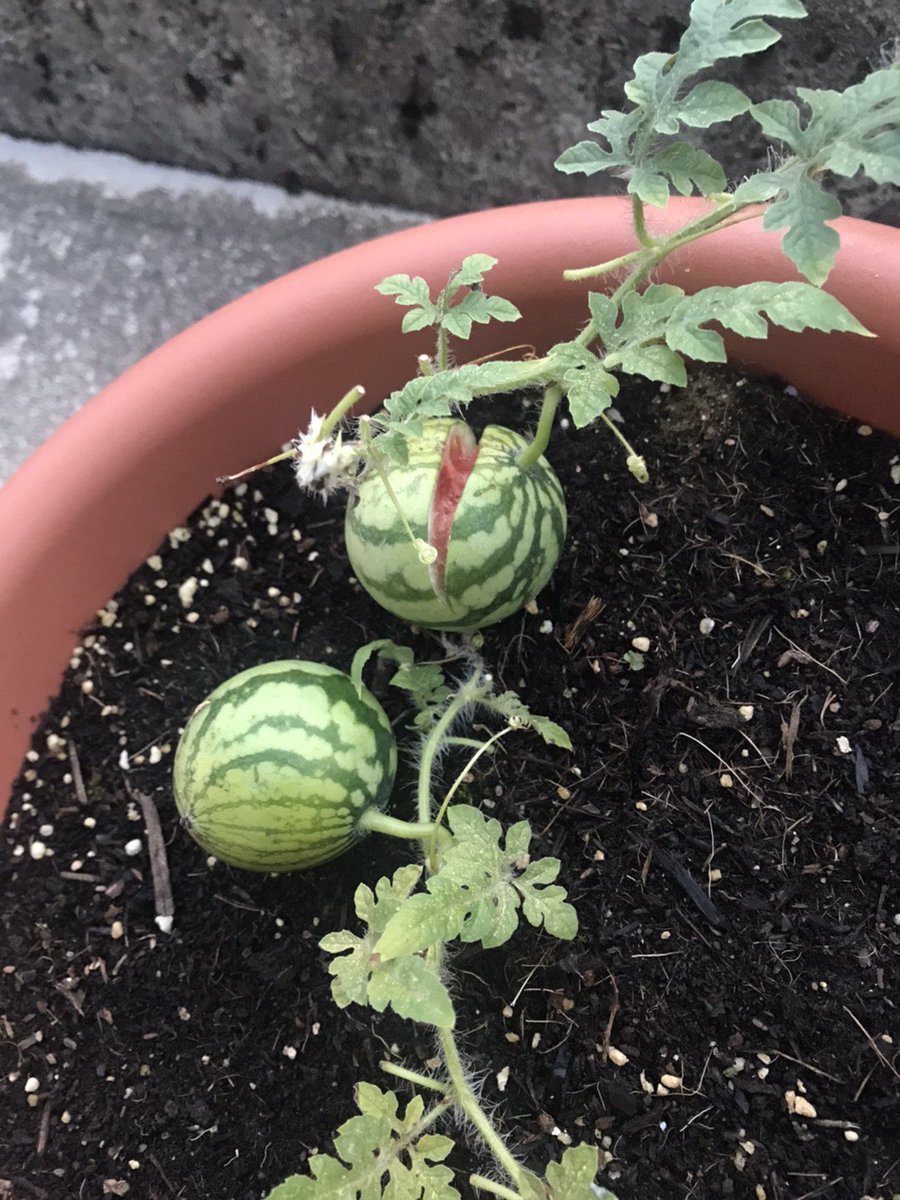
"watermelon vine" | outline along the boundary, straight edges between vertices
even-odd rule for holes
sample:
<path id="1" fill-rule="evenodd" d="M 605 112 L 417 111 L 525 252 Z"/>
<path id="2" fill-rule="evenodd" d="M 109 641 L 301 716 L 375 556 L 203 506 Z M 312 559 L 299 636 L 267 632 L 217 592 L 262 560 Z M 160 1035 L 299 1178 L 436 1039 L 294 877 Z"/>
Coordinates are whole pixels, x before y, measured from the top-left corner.
<path id="1" fill-rule="evenodd" d="M 406 309 L 402 330 L 434 330 L 434 353 L 417 359 L 415 374 L 372 415 L 347 424 L 365 389 L 354 388 L 269 463 L 291 459 L 299 485 L 315 493 L 349 492 L 345 531 L 350 564 L 363 586 L 386 610 L 416 625 L 466 634 L 513 614 L 546 586 L 564 546 L 567 507 L 545 452 L 561 406 L 577 430 L 599 421 L 620 444 L 635 480 L 647 481 L 648 465 L 627 440 L 614 405 L 624 375 L 680 386 L 687 382 L 685 361 L 726 362 L 722 329 L 750 338 L 766 338 L 770 326 L 869 334 L 823 287 L 836 257 L 838 203 L 822 186 L 827 172 L 900 185 L 900 63 L 889 62 L 843 92 L 798 88 L 799 100 L 753 102 L 736 87 L 707 77 L 718 61 L 761 52 L 781 37 L 766 19 L 806 17 L 802 0 L 692 0 L 689 23 L 673 53 L 645 53 L 635 64 L 623 111 L 608 110 L 587 127 L 596 137 L 565 150 L 555 165 L 565 173 L 617 172 L 631 197 L 635 247 L 609 262 L 560 270 L 568 281 L 615 279 L 609 291 L 588 291 L 583 327 L 540 356 L 459 363 L 456 349 L 476 324 L 519 319 L 515 305 L 484 290 L 494 258 L 471 253 L 435 294 L 423 278 L 392 274 L 377 289 Z M 557 879 L 559 861 L 530 858 L 531 832 L 526 821 L 507 829 L 456 798 L 462 773 L 511 729 L 530 726 L 555 746 L 570 746 L 563 729 L 530 713 L 513 692 L 497 694 L 468 637 L 463 644 L 468 673 L 454 687 L 436 664 L 417 664 L 409 649 L 381 640 L 359 651 L 349 676 L 310 663 L 268 664 L 224 684 L 192 717 L 178 752 L 175 789 L 185 822 L 203 846 L 236 865 L 263 870 L 309 867 L 341 853 L 356 837 L 374 830 L 419 841 L 422 858 L 355 892 L 355 907 L 364 930 L 331 932 L 324 938 L 335 1003 L 393 1011 L 434 1028 L 442 1066 L 433 1076 L 383 1062 L 385 1074 L 417 1090 L 403 1105 L 397 1094 L 363 1082 L 355 1089 L 359 1113 L 337 1131 L 333 1154 L 314 1154 L 308 1175 L 289 1177 L 268 1200 L 459 1200 L 446 1159 L 454 1143 L 434 1128 L 453 1112 L 475 1130 L 492 1156 L 495 1175 L 471 1174 L 471 1187 L 506 1200 L 594 1200 L 611 1195 L 595 1183 L 600 1158 L 596 1146 L 572 1147 L 540 1177 L 521 1165 L 477 1099 L 454 1037 L 457 1015 L 447 983 L 446 948 L 452 941 L 498 946 L 513 936 L 521 917 L 553 938 L 573 939 L 578 919 Z M 693 294 L 653 278 L 673 251 L 752 217 L 783 233 L 782 248 L 804 280 L 703 288 Z M 380 707 L 362 685 L 362 670 L 373 653 L 395 661 L 394 682 L 415 701 L 421 738 L 415 820 L 384 813 L 397 758 L 393 735 Z M 681 134 L 745 115 L 779 144 L 766 167 L 730 190 L 720 164 Z M 534 395 L 539 412 L 531 439 L 492 425 L 478 439 L 460 414 L 475 398 L 520 391 Z M 656 234 L 648 210 L 665 206 L 671 191 L 705 197 L 708 209 L 675 233 Z M 451 744 L 470 749 L 470 763 L 442 795 L 435 785 L 435 762 Z M 505 723 L 484 741 L 453 732 L 477 708 Z"/>
<path id="2" fill-rule="evenodd" d="M 454 1035 L 458 1016 L 447 984 L 446 947 L 453 940 L 495 948 L 513 937 L 521 917 L 550 936 L 570 941 L 577 934 L 578 918 L 557 878 L 562 864 L 555 858 L 531 859 L 532 830 L 524 820 L 506 830 L 472 806 L 451 802 L 473 762 L 511 731 L 531 727 L 549 743 L 570 750 L 569 736 L 556 723 L 531 713 L 514 692 L 497 693 L 481 661 L 468 650 L 466 674 L 456 687 L 449 686 L 438 664 L 417 664 L 410 649 L 382 639 L 357 652 L 350 675 L 358 694 L 363 695 L 362 671 L 373 653 L 397 664 L 392 683 L 408 692 L 416 707 L 419 734 L 417 802 L 422 861 L 399 867 L 391 877 L 357 887 L 353 903 L 364 930 L 327 933 L 319 945 L 334 956 L 328 968 L 337 1006 L 366 1005 L 381 1013 L 390 1006 L 398 1015 L 434 1027 L 444 1071 L 426 1076 L 388 1060 L 380 1064 L 387 1075 L 418 1088 L 401 1118 L 398 1095 L 361 1083 L 355 1092 L 360 1114 L 342 1126 L 334 1142 L 338 1157 L 319 1153 L 309 1159 L 310 1174 L 292 1176 L 272 1192 L 268 1200 L 318 1200 L 382 1195 L 382 1178 L 389 1179 L 384 1196 L 451 1200 L 459 1195 L 443 1162 L 453 1145 L 449 1138 L 429 1132 L 436 1121 L 454 1109 L 480 1136 L 507 1182 L 473 1173 L 469 1184 L 489 1194 L 532 1200 L 579 1195 L 579 1183 L 592 1186 L 600 1163 L 596 1146 L 571 1147 L 547 1174 L 553 1191 L 514 1157 L 477 1098 Z M 435 763 L 454 742 L 474 750 L 454 783 L 439 798 L 435 793 Z M 483 741 L 454 737 L 455 726 L 477 709 L 502 719 L 503 726 Z M 430 1109 L 419 1092 L 434 1098 Z M 596 1189 L 584 1195 L 610 1196 Z"/>

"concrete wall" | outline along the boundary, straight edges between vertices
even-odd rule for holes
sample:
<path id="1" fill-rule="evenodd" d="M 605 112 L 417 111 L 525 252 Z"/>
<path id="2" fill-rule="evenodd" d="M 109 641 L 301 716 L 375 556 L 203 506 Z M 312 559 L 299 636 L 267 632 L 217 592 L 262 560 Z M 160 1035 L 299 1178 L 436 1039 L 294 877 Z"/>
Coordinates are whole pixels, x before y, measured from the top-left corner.
<path id="1" fill-rule="evenodd" d="M 620 106 L 622 84 L 637 53 L 676 45 L 689 0 L 254 0 L 2 0 L 0 16 L 0 127 L 9 133 L 127 152 L 142 158 L 278 183 L 289 187 L 446 213 L 532 198 L 616 189 L 614 184 L 564 179 L 550 165 L 603 107 Z M 730 65 L 727 75 L 759 100 L 796 85 L 843 87 L 858 80 L 878 58 L 879 49 L 900 31 L 900 0 L 808 0 L 809 19 L 779 22 L 785 40 L 764 54 Z M 737 176 L 761 163 L 765 149 L 746 121 L 714 145 Z M 897 193 L 849 183 L 841 188 L 849 211 L 900 224 Z"/>

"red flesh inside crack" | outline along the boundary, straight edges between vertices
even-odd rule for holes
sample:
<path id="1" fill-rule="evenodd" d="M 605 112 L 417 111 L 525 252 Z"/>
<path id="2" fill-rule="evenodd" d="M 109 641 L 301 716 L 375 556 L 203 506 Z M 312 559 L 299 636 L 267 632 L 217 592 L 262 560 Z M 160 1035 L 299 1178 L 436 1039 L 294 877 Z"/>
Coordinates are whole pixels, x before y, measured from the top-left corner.
<path id="1" fill-rule="evenodd" d="M 449 544 L 454 518 L 466 484 L 473 470 L 480 451 L 480 447 L 471 428 L 461 421 L 452 427 L 445 442 L 429 513 L 428 540 L 437 552 L 437 559 L 429 567 L 429 575 L 433 589 L 438 596 L 445 597 L 445 581 Z"/>

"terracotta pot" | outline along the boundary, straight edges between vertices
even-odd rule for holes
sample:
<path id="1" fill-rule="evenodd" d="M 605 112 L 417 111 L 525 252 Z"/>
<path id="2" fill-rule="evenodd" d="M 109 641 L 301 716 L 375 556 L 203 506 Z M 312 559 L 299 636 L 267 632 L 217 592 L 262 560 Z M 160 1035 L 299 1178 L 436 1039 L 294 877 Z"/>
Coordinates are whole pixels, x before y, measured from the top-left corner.
<path id="1" fill-rule="evenodd" d="M 585 321 L 587 284 L 563 283 L 561 269 L 603 261 L 633 249 L 628 205 L 618 198 L 547 202 L 467 215 L 393 234 L 300 269 L 232 303 L 165 344 L 98 395 L 51 437 L 0 492 L 0 816 L 35 724 L 58 685 L 81 627 L 178 523 L 210 492 L 215 477 L 263 457 L 305 425 L 310 407 L 324 411 L 353 384 L 363 383 L 373 403 L 408 377 L 429 338 L 400 335 L 400 311 L 372 288 L 385 275 L 407 271 L 440 283 L 467 252 L 489 252 L 501 261 L 491 276 L 491 289 L 517 303 L 526 316 L 516 327 L 496 326 L 472 341 L 471 357 L 516 342 L 532 342 L 540 351 Z M 827 285 L 878 338 L 775 333 L 768 341 L 731 341 L 732 352 L 747 368 L 778 374 L 811 398 L 900 435 L 900 230 L 843 218 L 841 254 Z M 779 238 L 750 221 L 692 244 L 671 261 L 663 277 L 693 291 L 703 286 L 795 277 L 779 250 Z M 702 201 L 673 200 L 655 222 L 659 229 L 678 227 L 702 209 Z"/>

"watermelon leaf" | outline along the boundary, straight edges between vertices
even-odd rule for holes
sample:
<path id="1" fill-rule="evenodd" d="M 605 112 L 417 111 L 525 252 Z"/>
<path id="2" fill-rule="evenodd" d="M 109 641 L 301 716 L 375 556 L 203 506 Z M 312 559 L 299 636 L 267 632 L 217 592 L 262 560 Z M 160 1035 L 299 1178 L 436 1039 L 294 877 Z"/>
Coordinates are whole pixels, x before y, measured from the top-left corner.
<path id="1" fill-rule="evenodd" d="M 792 154 L 777 168 L 754 175 L 737 189 L 734 200 L 743 204 L 776 198 L 763 215 L 764 229 L 787 229 L 781 245 L 786 255 L 813 284 L 823 284 L 832 268 L 839 243 L 838 233 L 825 223 L 839 216 L 842 208 L 836 198 L 824 191 L 819 180 L 824 170 L 850 178 L 861 170 L 878 183 L 900 185 L 900 69 L 896 66 L 876 71 L 842 92 L 826 89 L 797 88 L 804 112 L 792 100 L 769 100 L 752 106 L 750 112 L 767 136 L 788 145 Z"/>
<path id="2" fill-rule="evenodd" d="M 430 1122 L 422 1098 L 416 1095 L 408 1102 L 403 1116 L 399 1116 L 399 1100 L 395 1093 L 382 1091 L 372 1084 L 357 1084 L 356 1097 L 360 1113 L 341 1125 L 334 1140 L 335 1156 L 320 1153 L 313 1155 L 309 1162 L 310 1176 L 293 1175 L 271 1192 L 265 1200 L 433 1200 L 459 1200 L 459 1193 L 452 1185 L 453 1171 L 441 1164 L 454 1146 L 450 1138 L 424 1131 Z"/>
<path id="3" fill-rule="evenodd" d="M 607 353 L 603 361 L 605 366 L 623 371 L 629 374 L 640 374 L 650 379 L 682 386 L 686 383 L 686 373 L 680 356 L 663 341 L 672 313 L 684 296 L 684 291 L 673 285 L 650 285 L 643 293 L 631 292 L 624 297 L 619 324 L 613 325 L 606 310 L 598 308 L 597 302 L 601 297 L 592 297 L 592 317 L 596 312 L 603 320 L 603 341 Z"/>
<path id="4" fill-rule="evenodd" d="M 496 296 L 488 296 L 481 290 L 485 274 L 497 263 L 497 259 L 485 254 L 475 254 L 466 257 L 436 299 L 432 297 L 427 283 L 423 278 L 400 274 L 389 276 L 376 285 L 376 290 L 382 294 L 394 296 L 397 304 L 411 309 L 404 316 L 401 327 L 403 332 L 412 332 L 434 326 L 463 339 L 469 338 L 473 323 L 487 324 L 491 319 L 506 322 L 518 320 L 522 314 L 511 302 Z M 458 292 L 468 288 L 465 295 L 457 300 Z"/>
<path id="5" fill-rule="evenodd" d="M 598 1187 L 594 1181 L 599 1168 L 599 1156 L 597 1148 L 586 1144 L 566 1148 L 560 1163 L 552 1163 L 548 1166 L 546 1174 L 553 1200 L 615 1200 L 614 1195 L 604 1188 Z"/>
<path id="6" fill-rule="evenodd" d="M 367 644 L 355 653 L 351 667 L 350 676 L 358 690 L 362 689 L 362 671 L 373 654 L 377 653 L 380 658 L 398 663 L 398 670 L 390 681 L 392 685 L 409 692 L 418 711 L 415 723 L 419 726 L 430 726 L 437 718 L 451 694 L 443 673 L 436 663 L 416 663 L 414 653 L 409 647 L 400 645 L 389 639 L 380 639 Z"/>
<path id="7" fill-rule="evenodd" d="M 420 866 L 411 864 L 396 869 L 392 880 L 379 879 L 374 892 L 365 884 L 358 886 L 354 899 L 357 914 L 368 928 L 362 937 L 345 930 L 328 934 L 319 943 L 321 948 L 338 956 L 329 964 L 328 971 L 333 976 L 332 993 L 337 1007 L 344 1008 L 351 1003 L 368 1004 L 380 1013 L 390 1005 L 399 1016 L 449 1029 L 455 1025 L 455 1013 L 447 990 L 433 965 L 417 955 L 396 956 L 389 963 L 376 953 L 376 945 L 391 919 L 409 905 L 408 898 L 423 872 Z"/>
<path id="8" fill-rule="evenodd" d="M 520 319 L 521 313 L 511 302 L 496 296 L 489 296 L 478 290 L 472 290 L 449 309 L 439 322 L 447 331 L 455 336 L 465 339 L 469 338 L 473 322 L 486 325 L 491 319 L 503 322 L 511 322 Z"/>
<path id="9" fill-rule="evenodd" d="M 420 438 L 423 432 L 423 421 L 427 418 L 453 415 L 454 410 L 463 408 L 477 397 L 504 393 L 546 382 L 553 376 L 547 361 L 536 363 L 528 361 L 499 360 L 485 363 L 472 363 L 427 375 L 416 376 L 386 398 L 383 410 L 370 419 L 379 430 L 377 445 L 395 461 L 404 464 L 408 459 L 406 440 Z"/>
<path id="10" fill-rule="evenodd" d="M 465 943 L 480 941 L 487 949 L 507 942 L 518 926 L 519 908 L 532 926 L 543 925 L 549 934 L 569 940 L 577 933 L 577 918 L 574 908 L 565 901 L 565 889 L 553 883 L 560 869 L 559 859 L 547 858 L 531 863 L 528 852 L 532 832 L 527 822 L 519 822 L 506 832 L 505 845 L 501 845 L 502 828 L 497 820 L 485 818 L 477 809 L 462 805 L 449 807 L 447 818 L 454 839 L 450 847 L 442 852 L 440 869 L 426 881 L 427 891 L 412 896 L 389 920 L 373 949 L 383 962 L 412 955 L 437 942 L 457 937 Z"/>
<path id="11" fill-rule="evenodd" d="M 438 307 L 432 302 L 427 282 L 421 276 L 412 278 L 405 274 L 398 274 L 387 278 L 376 285 L 376 290 L 384 295 L 393 295 L 398 305 L 409 307 L 410 311 L 404 316 L 401 328 L 403 332 L 409 332 L 428 327 L 436 323 L 439 316 Z"/>
<path id="12" fill-rule="evenodd" d="M 681 139 L 671 140 L 684 126 L 701 128 L 731 120 L 751 108 L 750 99 L 735 86 L 717 81 L 692 82 L 698 74 L 721 59 L 757 53 L 779 40 L 780 34 L 766 21 L 765 17 L 801 17 L 807 15 L 801 0 L 693 0 L 689 23 L 674 53 L 651 52 L 636 59 L 633 78 L 624 87 L 632 107 L 626 111 L 606 110 L 587 128 L 601 137 L 601 142 L 583 141 L 567 150 L 557 159 L 556 168 L 565 173 L 593 174 L 604 169 L 618 170 L 628 181 L 628 191 L 646 203 L 663 208 L 672 188 L 687 196 L 695 190 L 706 197 L 722 191 L 726 181 L 722 168 L 710 155 Z"/>
<path id="13" fill-rule="evenodd" d="M 482 284 L 486 273 L 496 266 L 498 260 L 490 255 L 477 253 L 468 256 L 464 259 L 460 267 L 451 277 L 450 286 L 456 288 L 464 286 L 471 287 Z"/>
<path id="14" fill-rule="evenodd" d="M 792 331 L 799 331 L 809 328 L 827 332 L 850 332 L 865 336 L 873 336 L 837 299 L 813 285 L 800 282 L 760 282 L 734 287 L 710 287 L 683 298 L 671 311 L 665 331 L 666 344 L 673 350 L 702 361 L 724 362 L 726 358 L 724 343 L 719 334 L 702 327 L 712 321 L 747 338 L 766 338 L 769 327 L 767 321 Z"/>
<path id="15" fill-rule="evenodd" d="M 619 389 L 619 383 L 615 376 L 605 369 L 596 354 L 577 342 L 560 343 L 551 350 L 550 360 L 566 391 L 571 415 L 576 428 L 582 428 L 589 424 L 610 406 Z M 610 298 L 597 296 L 598 300 L 606 300 Z M 617 306 L 613 303 L 612 308 L 617 311 Z M 604 319 L 608 315 L 604 309 Z"/>
<path id="16" fill-rule="evenodd" d="M 506 717 L 511 725 L 530 728 L 539 734 L 546 743 L 568 750 L 572 749 L 571 739 L 566 731 L 559 725 L 548 718 L 532 713 L 514 691 L 508 691 L 496 696 L 489 697 L 482 702 L 485 706 Z"/>

